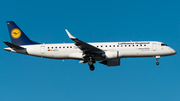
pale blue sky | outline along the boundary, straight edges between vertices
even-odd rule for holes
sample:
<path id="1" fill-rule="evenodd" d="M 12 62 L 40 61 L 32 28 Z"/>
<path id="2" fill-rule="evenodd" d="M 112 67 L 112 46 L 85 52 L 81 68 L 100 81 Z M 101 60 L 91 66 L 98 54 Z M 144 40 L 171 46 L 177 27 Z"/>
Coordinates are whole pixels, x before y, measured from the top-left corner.
<path id="1" fill-rule="evenodd" d="M 22 0 L 0 0 L 0 16 L 1 42 L 0 57 L 0 101 L 73 101 L 71 100 L 80 101 L 150 101 L 180 101 L 180 64 L 179 60 L 180 44 L 180 1 L 176 0 L 128 0 L 124 1 L 120 0 L 92 0 L 88 1 L 80 0 L 32 0 L 28 1 Z M 6 21 L 14 21 L 26 34 L 32 40 L 42 43 L 60 43 L 64 42 L 69 43 L 73 43 L 66 34 L 65 29 L 69 30 L 71 34 L 86 42 L 92 42 L 133 41 L 161 41 L 167 44 L 173 48 L 178 52 L 175 56 L 163 57 L 159 60 L 160 65 L 156 66 L 155 58 L 133 58 L 121 59 L 121 65 L 116 67 L 108 67 L 97 62 L 95 65 L 95 71 L 91 72 L 87 64 L 79 64 L 79 61 L 75 60 L 65 60 L 65 61 L 40 58 L 19 54 L 11 53 L 2 49 L 7 46 L 1 41 L 11 41 L 9 35 L 6 23 Z"/>

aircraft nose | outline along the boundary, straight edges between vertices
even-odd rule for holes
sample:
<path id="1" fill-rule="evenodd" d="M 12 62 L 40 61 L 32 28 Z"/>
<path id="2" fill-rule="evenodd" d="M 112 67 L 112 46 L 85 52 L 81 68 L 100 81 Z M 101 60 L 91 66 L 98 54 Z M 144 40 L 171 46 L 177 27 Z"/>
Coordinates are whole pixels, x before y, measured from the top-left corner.
<path id="1" fill-rule="evenodd" d="M 176 54 L 177 52 L 173 49 L 171 47 L 171 50 L 172 54 Z"/>

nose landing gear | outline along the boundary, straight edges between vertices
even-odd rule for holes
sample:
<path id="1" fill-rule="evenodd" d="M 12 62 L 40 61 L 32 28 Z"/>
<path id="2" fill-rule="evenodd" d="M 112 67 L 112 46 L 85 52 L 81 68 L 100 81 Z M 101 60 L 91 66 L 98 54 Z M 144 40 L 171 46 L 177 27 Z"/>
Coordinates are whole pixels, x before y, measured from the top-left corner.
<path id="1" fill-rule="evenodd" d="M 155 56 L 156 60 L 156 65 L 159 65 L 158 59 L 160 59 L 160 56 Z"/>

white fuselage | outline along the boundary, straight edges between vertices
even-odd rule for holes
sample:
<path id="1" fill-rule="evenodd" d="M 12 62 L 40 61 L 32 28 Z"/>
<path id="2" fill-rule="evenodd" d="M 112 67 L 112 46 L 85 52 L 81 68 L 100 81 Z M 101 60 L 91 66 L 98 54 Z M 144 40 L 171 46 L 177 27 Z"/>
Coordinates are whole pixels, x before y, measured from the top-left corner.
<path id="1" fill-rule="evenodd" d="M 108 57 L 106 59 L 120 58 L 137 57 L 149 57 L 162 56 L 166 56 L 176 54 L 176 51 L 170 47 L 166 45 L 161 42 L 155 41 L 143 41 L 141 42 L 112 42 L 94 43 L 87 43 L 89 44 L 103 50 Z M 82 51 L 73 43 L 63 43 L 61 44 L 46 44 L 28 45 L 24 45 L 20 46 L 26 48 L 26 50 L 14 50 L 8 47 L 4 49 L 12 52 L 15 52 L 29 55 L 47 58 L 58 59 L 73 59 L 82 60 L 83 58 L 83 51 Z M 117 52 L 117 57 L 115 56 L 114 58 L 113 54 L 108 55 L 109 53 L 107 52 Z M 100 57 L 95 57 L 95 61 L 106 60 Z"/>

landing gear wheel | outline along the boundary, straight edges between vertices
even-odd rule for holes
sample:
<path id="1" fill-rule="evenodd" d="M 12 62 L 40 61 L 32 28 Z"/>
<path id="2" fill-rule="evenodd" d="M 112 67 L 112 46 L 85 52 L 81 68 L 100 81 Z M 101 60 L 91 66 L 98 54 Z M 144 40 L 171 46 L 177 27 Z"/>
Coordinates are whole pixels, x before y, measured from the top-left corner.
<path id="1" fill-rule="evenodd" d="M 156 62 L 156 65 L 159 65 L 159 62 Z"/>
<path id="2" fill-rule="evenodd" d="M 95 67 L 92 65 L 89 67 L 91 71 L 94 71 Z"/>

